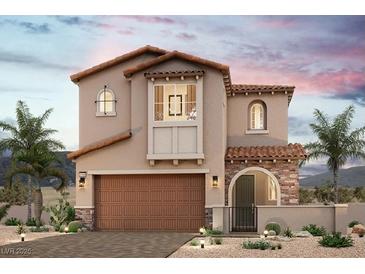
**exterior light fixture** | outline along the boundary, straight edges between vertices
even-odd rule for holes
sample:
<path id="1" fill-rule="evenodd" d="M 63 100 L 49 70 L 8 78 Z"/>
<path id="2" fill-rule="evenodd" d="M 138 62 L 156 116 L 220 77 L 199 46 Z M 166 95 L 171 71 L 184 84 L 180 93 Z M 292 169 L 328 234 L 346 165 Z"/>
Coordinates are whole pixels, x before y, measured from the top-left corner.
<path id="1" fill-rule="evenodd" d="M 21 241 L 24 242 L 25 237 L 25 233 L 21 233 L 20 235 L 21 237 Z"/>
<path id="2" fill-rule="evenodd" d="M 213 176 L 213 178 L 212 187 L 217 188 L 218 186 L 218 176 Z"/>
<path id="3" fill-rule="evenodd" d="M 263 233 L 266 239 L 267 235 L 268 237 L 268 231 L 266 230 L 265 229 Z"/>
<path id="4" fill-rule="evenodd" d="M 79 187 L 81 187 L 81 188 L 85 186 L 87 173 L 88 172 L 82 171 L 80 172 L 79 173 Z"/>
<path id="5" fill-rule="evenodd" d="M 204 248 L 205 244 L 205 240 L 203 239 L 201 239 L 200 242 L 200 247 L 203 248 Z"/>
<path id="6" fill-rule="evenodd" d="M 205 232 L 205 228 L 203 227 L 202 226 L 199 230 L 200 235 L 203 235 Z"/>
<path id="7" fill-rule="evenodd" d="M 67 225 L 64 229 L 64 232 L 67 233 L 68 233 L 69 229 Z"/>

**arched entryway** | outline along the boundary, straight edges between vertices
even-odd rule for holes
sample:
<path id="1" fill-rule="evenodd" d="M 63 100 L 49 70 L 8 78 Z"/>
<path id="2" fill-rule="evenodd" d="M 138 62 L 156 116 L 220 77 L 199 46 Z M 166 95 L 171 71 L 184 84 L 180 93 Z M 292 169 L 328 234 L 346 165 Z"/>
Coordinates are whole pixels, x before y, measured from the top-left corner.
<path id="1" fill-rule="evenodd" d="M 257 205 L 275 205 L 279 206 L 281 202 L 280 191 L 280 186 L 276 177 L 269 171 L 263 168 L 257 167 L 250 167 L 242 170 L 233 177 L 230 183 L 228 191 L 228 203 L 231 213 L 230 215 L 231 219 L 231 231 L 240 231 L 255 232 L 257 229 Z"/>

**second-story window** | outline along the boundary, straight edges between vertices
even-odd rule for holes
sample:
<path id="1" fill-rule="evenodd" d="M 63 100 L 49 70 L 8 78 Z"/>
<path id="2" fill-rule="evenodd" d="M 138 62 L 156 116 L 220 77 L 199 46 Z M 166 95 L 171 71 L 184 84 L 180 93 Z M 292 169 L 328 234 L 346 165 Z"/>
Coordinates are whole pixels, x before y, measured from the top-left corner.
<path id="1" fill-rule="evenodd" d="M 261 102 L 256 102 L 251 105 L 249 113 L 250 113 L 250 129 L 257 130 L 264 130 L 265 128 L 266 120 L 265 122 L 266 116 L 266 112 L 265 114 L 266 109 L 263 103 Z"/>
<path id="2" fill-rule="evenodd" d="M 167 84 L 163 85 L 154 85 L 154 121 L 177 121 L 196 120 L 197 115 L 196 102 L 196 85 L 192 84 Z"/>
<path id="3" fill-rule="evenodd" d="M 116 115 L 115 108 L 115 104 L 116 102 L 114 92 L 106 87 L 103 88 L 103 89 L 99 91 L 97 98 L 96 105 L 97 103 L 97 115 L 100 116 L 111 116 Z"/>

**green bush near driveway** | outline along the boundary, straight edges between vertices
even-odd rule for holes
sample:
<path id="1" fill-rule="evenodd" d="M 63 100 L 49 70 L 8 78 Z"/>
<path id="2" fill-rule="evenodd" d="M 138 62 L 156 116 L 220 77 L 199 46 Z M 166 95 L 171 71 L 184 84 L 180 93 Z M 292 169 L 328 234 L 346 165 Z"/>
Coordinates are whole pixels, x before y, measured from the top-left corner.
<path id="1" fill-rule="evenodd" d="M 204 236 L 222 235 L 223 233 L 223 232 L 219 230 L 211 229 L 207 228 L 209 229 L 206 229 L 204 234 L 206 235 Z"/>
<path id="2" fill-rule="evenodd" d="M 321 240 L 319 242 L 321 246 L 327 247 L 338 248 L 349 247 L 353 246 L 353 241 L 351 237 L 352 236 L 342 236 L 340 232 L 337 232 L 331 235 L 327 235 L 323 236 Z"/>
<path id="3" fill-rule="evenodd" d="M 79 229 L 83 228 L 82 227 L 82 223 L 79 221 L 73 221 L 69 223 L 68 226 L 68 232 L 75 233 L 79 231 Z"/>
<path id="4" fill-rule="evenodd" d="M 21 220 L 14 217 L 10 217 L 12 218 L 8 218 L 5 222 L 5 225 L 8 226 L 17 226 L 23 223 L 22 222 Z"/>
<path id="5" fill-rule="evenodd" d="M 246 249 L 256 249 L 265 250 L 271 248 L 272 246 L 268 241 L 260 240 L 256 241 L 252 241 L 248 240 L 242 244 L 242 247 Z"/>

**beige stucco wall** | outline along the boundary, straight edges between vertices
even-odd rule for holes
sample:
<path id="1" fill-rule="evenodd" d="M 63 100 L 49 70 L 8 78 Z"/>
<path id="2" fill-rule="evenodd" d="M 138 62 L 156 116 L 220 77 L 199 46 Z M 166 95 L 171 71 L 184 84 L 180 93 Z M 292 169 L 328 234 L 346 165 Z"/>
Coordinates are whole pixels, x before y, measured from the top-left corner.
<path id="1" fill-rule="evenodd" d="M 254 95 L 237 95 L 228 97 L 227 119 L 228 121 L 228 146 L 234 146 L 276 145 L 283 145 L 287 144 L 288 138 L 288 96 L 283 93 L 275 93 L 274 95 L 270 94 Z M 249 129 L 248 118 L 248 110 L 250 103 L 257 100 L 261 100 L 266 104 L 267 112 L 267 126 L 268 134 L 260 135 L 250 135 L 246 134 L 246 130 Z"/>
<path id="2" fill-rule="evenodd" d="M 131 128 L 134 135 L 130 139 L 82 156 L 76 160 L 76 172 L 85 171 L 96 174 L 100 171 L 107 172 L 107 170 L 133 173 L 137 170 L 142 170 L 147 173 L 159 170 L 184 170 L 188 169 L 209 170 L 206 174 L 206 207 L 224 205 L 224 158 L 226 146 L 224 133 L 225 121 L 225 92 L 221 73 L 208 67 L 201 67 L 179 60 L 172 60 L 153 69 L 166 71 L 188 69 L 204 69 L 205 73 L 203 81 L 203 110 L 204 114 L 203 129 L 203 150 L 205 158 L 203 164 L 199 166 L 196 161 L 180 161 L 178 166 L 174 166 L 171 161 L 156 161 L 155 166 L 150 166 L 146 158 L 148 137 L 147 122 L 147 80 L 141 72 L 133 76 L 130 82 L 124 79 L 122 72 L 123 66 L 115 67 L 94 75 L 80 82 L 80 146 L 96 141 Z M 94 103 L 96 94 L 105 82 L 109 83 L 110 88 L 114 90 L 124 90 L 117 95 L 117 117 L 95 117 L 96 108 Z M 93 193 L 92 176 L 88 175 L 85 188 L 76 190 L 76 207 L 93 207 Z M 212 175 L 217 175 L 219 179 L 219 188 L 211 188 Z"/>

